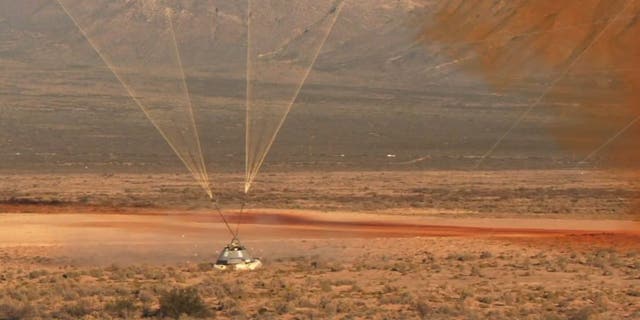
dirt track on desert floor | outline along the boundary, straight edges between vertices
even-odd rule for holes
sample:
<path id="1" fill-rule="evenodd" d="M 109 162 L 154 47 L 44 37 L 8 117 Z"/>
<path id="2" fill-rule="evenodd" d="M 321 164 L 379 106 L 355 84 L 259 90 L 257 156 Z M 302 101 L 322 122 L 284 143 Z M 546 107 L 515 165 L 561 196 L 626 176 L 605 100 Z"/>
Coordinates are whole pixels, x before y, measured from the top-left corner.
<path id="1" fill-rule="evenodd" d="M 252 210 L 241 215 L 236 212 L 226 212 L 227 218 L 234 230 L 240 221 L 240 236 L 246 244 L 259 254 L 273 256 L 287 256 L 290 246 L 282 244 L 313 240 L 326 240 L 362 238 L 458 237 L 486 239 L 503 239 L 507 241 L 521 241 L 534 240 L 543 244 L 546 240 L 591 243 L 596 241 L 619 246 L 640 246 L 640 227 L 637 222 L 613 220 L 508 219 L 417 217 L 354 213 L 269 210 Z M 54 213 L 7 213 L 0 215 L 0 247 L 46 247 L 49 252 L 63 250 L 66 256 L 80 257 L 84 260 L 101 262 L 113 260 L 139 259 L 150 262 L 184 260 L 194 257 L 211 256 L 230 239 L 230 234 L 216 213 L 207 211 L 189 212 L 153 210 L 138 210 L 122 212 L 95 211 L 85 212 L 78 210 L 58 210 Z"/>

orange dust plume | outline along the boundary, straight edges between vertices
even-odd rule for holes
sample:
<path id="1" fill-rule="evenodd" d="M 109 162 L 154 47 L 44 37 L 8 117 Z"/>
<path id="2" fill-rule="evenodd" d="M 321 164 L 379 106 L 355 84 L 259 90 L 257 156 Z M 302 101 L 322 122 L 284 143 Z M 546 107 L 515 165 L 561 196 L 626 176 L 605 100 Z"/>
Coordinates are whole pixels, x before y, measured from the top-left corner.
<path id="1" fill-rule="evenodd" d="M 433 53 L 449 60 L 473 58 L 458 67 L 484 80 L 496 91 L 523 95 L 527 99 L 535 101 L 535 97 L 543 98 L 536 108 L 553 116 L 548 128 L 558 144 L 575 156 L 576 165 L 597 166 L 601 168 L 624 168 L 637 173 L 640 165 L 640 0 L 449 0 L 435 3 L 425 20 L 420 39 Z M 631 179 L 637 179 L 637 174 L 629 173 Z"/>

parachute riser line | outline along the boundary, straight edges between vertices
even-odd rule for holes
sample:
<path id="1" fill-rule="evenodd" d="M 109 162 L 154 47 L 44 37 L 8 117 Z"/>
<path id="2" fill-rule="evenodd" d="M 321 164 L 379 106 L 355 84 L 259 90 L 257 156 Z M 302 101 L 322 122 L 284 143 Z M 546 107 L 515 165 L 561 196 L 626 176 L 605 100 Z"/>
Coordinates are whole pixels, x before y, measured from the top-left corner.
<path id="1" fill-rule="evenodd" d="M 251 55 L 251 28 L 248 29 L 248 50 L 247 57 L 248 61 L 247 76 L 247 100 L 246 147 L 245 155 L 246 157 L 246 170 L 245 193 L 248 193 L 254 180 L 263 164 L 269 151 L 273 145 L 279 132 L 282 128 L 305 83 L 310 75 L 321 52 L 330 36 L 339 18 L 347 0 L 336 0 L 336 4 L 329 13 L 334 16 L 327 31 L 320 43 L 312 58 L 309 66 L 306 70 L 300 82 L 297 86 L 294 94 L 287 104 L 286 112 L 279 122 L 274 132 L 269 141 L 265 150 L 256 163 L 249 164 L 249 136 L 250 132 L 249 127 L 250 123 L 249 114 L 251 93 L 250 84 L 252 74 L 250 59 Z M 251 12 L 248 13 L 248 25 L 250 28 Z M 249 0 L 249 4 L 252 2 Z"/>
<path id="2" fill-rule="evenodd" d="M 200 168 L 199 174 L 200 173 L 202 181 L 201 183 L 207 194 L 210 198 L 213 198 L 211 187 L 211 183 L 208 174 L 201 145 L 199 133 L 194 114 L 192 101 L 186 78 L 186 74 L 182 62 L 182 58 L 178 44 L 173 22 L 172 10 L 167 10 L 167 18 L 169 25 L 169 30 L 171 34 L 173 46 L 181 74 L 182 81 L 182 85 L 184 89 L 186 101 L 188 102 L 188 106 L 187 110 L 191 124 L 194 130 L 197 151 L 200 156 L 199 162 Z"/>
<path id="3" fill-rule="evenodd" d="M 135 90 L 133 90 L 116 70 L 111 60 L 101 51 L 75 17 L 71 13 L 61 0 L 56 0 L 56 2 L 77 28 L 92 48 L 109 69 L 124 88 L 131 98 L 144 114 L 160 134 L 174 152 L 187 168 L 198 183 L 205 191 L 212 200 L 213 196 L 205 171 L 198 170 L 197 165 L 192 165 L 178 150 L 178 149 L 160 126 L 156 122 L 142 102 L 137 96 Z M 204 168 L 204 161 L 200 147 L 200 161 Z M 173 37 L 176 53 L 179 55 L 178 47 Z M 168 20 L 172 29 L 172 20 L 167 15 Z M 183 78 L 183 82 L 186 87 L 186 79 Z M 192 108 L 191 103 L 189 97 L 189 107 Z M 192 112 L 191 113 L 192 120 L 195 125 Z M 194 129 L 197 135 L 197 129 L 195 126 Z M 182 69 L 181 61 L 178 62 Z M 173 33 L 173 29 L 169 30 Z M 178 55 L 178 61 L 180 58 Z M 184 76 L 184 72 L 181 74 Z M 199 144 L 199 139 L 197 139 Z"/>
<path id="4" fill-rule="evenodd" d="M 238 239 L 239 235 L 240 226 L 242 223 L 242 219 L 245 207 L 246 207 L 247 201 L 247 193 L 244 193 L 243 198 L 238 216 L 238 219 L 235 232 L 235 239 Z"/>
<path id="5" fill-rule="evenodd" d="M 234 232 L 225 216 L 222 211 L 217 200 L 218 199 L 212 199 L 213 204 L 216 211 L 222 220 L 226 227 L 232 237 L 233 240 L 237 239 L 237 235 Z"/>

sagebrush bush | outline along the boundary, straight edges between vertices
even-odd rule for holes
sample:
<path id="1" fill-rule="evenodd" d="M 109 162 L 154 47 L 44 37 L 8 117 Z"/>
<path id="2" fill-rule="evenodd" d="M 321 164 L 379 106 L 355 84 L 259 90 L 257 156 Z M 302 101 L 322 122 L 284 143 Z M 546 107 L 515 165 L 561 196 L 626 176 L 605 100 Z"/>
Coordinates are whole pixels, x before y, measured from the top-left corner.
<path id="1" fill-rule="evenodd" d="M 27 319 L 34 316 L 36 312 L 34 308 L 31 304 L 25 303 L 20 303 L 16 301 L 10 302 L 4 301 L 6 302 L 0 302 L 0 319 L 13 320 Z"/>
<path id="2" fill-rule="evenodd" d="M 431 312 L 431 308 L 426 302 L 422 301 L 416 301 L 414 304 L 414 308 L 415 308 L 420 318 L 421 319 L 425 319 L 429 316 Z"/>
<path id="3" fill-rule="evenodd" d="M 61 311 L 62 314 L 65 314 L 73 318 L 78 319 L 90 314 L 92 311 L 90 306 L 88 302 L 84 300 L 79 300 L 78 302 L 71 304 L 64 305 Z"/>
<path id="4" fill-rule="evenodd" d="M 134 302 L 129 299 L 121 298 L 108 303 L 107 303 L 104 308 L 106 312 L 115 317 L 119 318 L 123 318 L 125 319 L 133 317 L 137 310 L 138 309 Z"/>
<path id="5" fill-rule="evenodd" d="M 158 312 L 160 316 L 177 319 L 182 315 L 203 318 L 211 315 L 196 288 L 175 288 L 170 291 L 164 293 L 159 299 L 160 305 Z"/>

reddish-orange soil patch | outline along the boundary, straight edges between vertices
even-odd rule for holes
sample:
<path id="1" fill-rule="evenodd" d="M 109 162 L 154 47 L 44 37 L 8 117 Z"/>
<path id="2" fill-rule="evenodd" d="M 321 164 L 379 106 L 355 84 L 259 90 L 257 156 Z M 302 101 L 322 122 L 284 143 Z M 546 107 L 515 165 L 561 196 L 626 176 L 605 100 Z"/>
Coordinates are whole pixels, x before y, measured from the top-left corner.
<path id="1" fill-rule="evenodd" d="M 253 210 L 249 212 L 224 212 L 233 229 L 240 222 L 242 233 L 254 240 L 283 239 L 297 239 L 425 237 L 470 237 L 507 239 L 511 241 L 536 241 L 540 243 L 570 243 L 579 244 L 636 247 L 640 245 L 640 234 L 631 222 L 600 220 L 520 219 L 447 218 L 415 217 L 371 214 L 304 212 L 269 210 Z M 15 214 L 6 214 L 4 226 L 11 229 L 13 237 L 0 238 L 0 242 L 22 243 L 21 233 L 15 229 L 46 226 L 48 232 L 56 234 L 56 228 L 64 228 L 65 232 L 81 234 L 75 238 L 70 236 L 61 240 L 79 239 L 88 234 L 93 240 L 120 241 L 112 232 L 131 235 L 149 234 L 171 236 L 188 236 L 199 239 L 216 238 L 223 239 L 229 236 L 219 215 L 213 210 L 187 211 L 140 208 L 110 208 L 67 206 L 27 206 L 13 206 Z M 34 241 L 32 236 L 28 241 Z M 42 242 L 48 241 L 43 237 Z"/>

